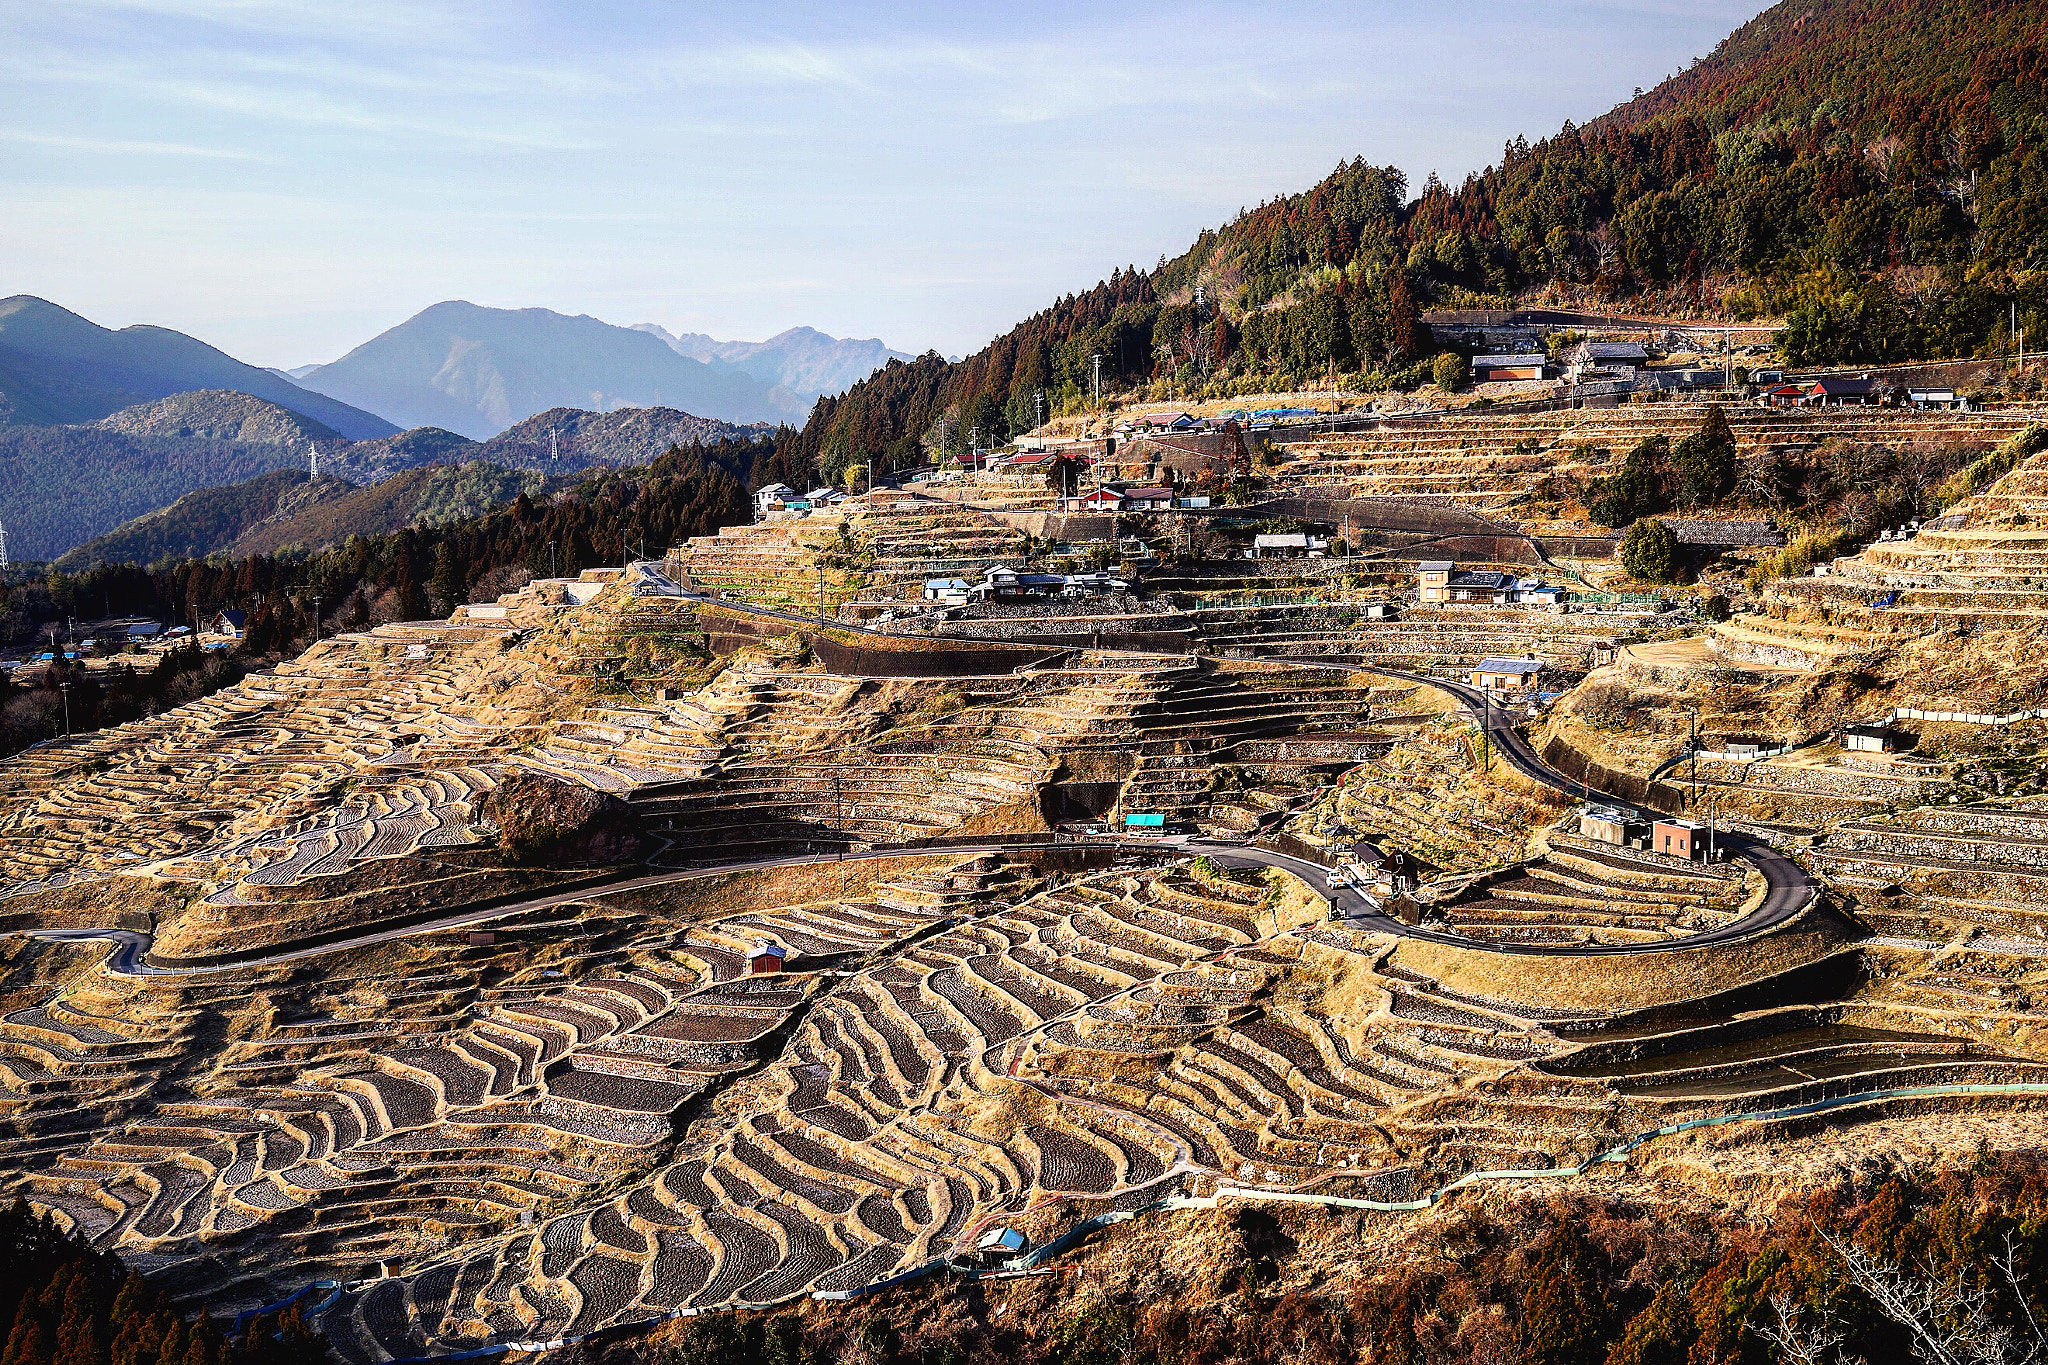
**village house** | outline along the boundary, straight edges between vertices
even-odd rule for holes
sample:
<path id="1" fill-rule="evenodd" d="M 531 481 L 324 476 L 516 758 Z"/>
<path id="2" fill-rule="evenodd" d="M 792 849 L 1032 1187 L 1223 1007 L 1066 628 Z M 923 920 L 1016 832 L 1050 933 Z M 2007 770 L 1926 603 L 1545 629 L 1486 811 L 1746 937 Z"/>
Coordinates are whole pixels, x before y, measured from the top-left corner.
<path id="1" fill-rule="evenodd" d="M 1524 658 L 1484 658 L 1476 665 L 1470 675 L 1470 685 L 1488 691 L 1527 691 L 1535 687 L 1544 666 L 1541 660 L 1532 656 Z"/>
<path id="2" fill-rule="evenodd" d="M 1882 397 L 1880 381 L 1864 378 L 1828 378 L 1815 381 L 1807 387 L 1805 405 L 1818 407 L 1837 406 L 1870 406 L 1878 404 Z"/>
<path id="3" fill-rule="evenodd" d="M 1844 725 L 1840 730 L 1841 743 L 1846 750 L 1865 752 L 1892 752 L 1896 747 L 1897 733 L 1887 726 L 1879 725 L 1852 725 Z"/>
<path id="4" fill-rule="evenodd" d="M 1579 817 L 1579 833 L 1583 837 L 1618 846 L 1628 846 L 1643 838 L 1648 832 L 1647 824 L 1619 806 L 1592 804 L 1582 808 Z"/>
<path id="5" fill-rule="evenodd" d="M 1024 598 L 1041 598 L 1065 594 L 1071 583 L 1069 575 L 1021 571 L 999 563 L 984 570 L 981 582 L 969 589 L 970 597 L 976 600 L 1012 600 Z"/>
<path id="6" fill-rule="evenodd" d="M 1485 383 L 1544 379 L 1547 367 L 1546 357 L 1540 352 L 1522 354 L 1492 354 L 1476 356 L 1471 362 L 1471 375 L 1474 383 Z"/>
<path id="7" fill-rule="evenodd" d="M 1660 818 L 1654 824 L 1652 830 L 1652 851 L 1680 858 L 1697 861 L 1705 858 L 1707 851 L 1707 840 L 1705 827 L 1697 822 L 1680 818 Z"/>
<path id="8" fill-rule="evenodd" d="M 772 483 L 757 490 L 754 494 L 755 509 L 757 516 L 765 517 L 772 511 L 780 510 L 789 501 L 795 499 L 799 496 L 794 488 L 782 483 Z"/>
<path id="9" fill-rule="evenodd" d="M 1418 564 L 1418 600 L 1422 602 L 1446 602 L 1450 600 L 1449 581 L 1455 571 L 1455 563 L 1448 561 L 1423 561 Z"/>
<path id="10" fill-rule="evenodd" d="M 1640 344 L 1632 342 L 1604 342 L 1582 341 L 1569 350 L 1565 355 L 1566 377 L 1575 384 L 1591 379 L 1630 379 L 1650 362 L 1647 352 Z"/>
<path id="11" fill-rule="evenodd" d="M 227 636 L 231 638 L 241 638 L 246 630 L 247 617 L 245 612 L 232 608 L 220 610 L 208 624 L 208 629 L 214 634 Z"/>
<path id="12" fill-rule="evenodd" d="M 1504 594 L 1511 590 L 1514 581 L 1511 575 L 1497 571 L 1465 571 L 1451 574 L 1448 581 L 1448 601 L 1453 603 L 1468 602 L 1493 604 L 1504 600 Z"/>
<path id="13" fill-rule="evenodd" d="M 1958 395 L 1953 388 L 1941 387 L 1937 388 L 1910 388 L 1907 394 L 1909 404 L 1916 409 L 1944 409 L 1960 411 L 1970 410 L 1970 403 L 1967 397 Z"/>
<path id="14" fill-rule="evenodd" d="M 1257 559 L 1319 557 L 1327 552 L 1328 538 L 1304 533 L 1262 533 L 1255 536 L 1251 557 Z"/>

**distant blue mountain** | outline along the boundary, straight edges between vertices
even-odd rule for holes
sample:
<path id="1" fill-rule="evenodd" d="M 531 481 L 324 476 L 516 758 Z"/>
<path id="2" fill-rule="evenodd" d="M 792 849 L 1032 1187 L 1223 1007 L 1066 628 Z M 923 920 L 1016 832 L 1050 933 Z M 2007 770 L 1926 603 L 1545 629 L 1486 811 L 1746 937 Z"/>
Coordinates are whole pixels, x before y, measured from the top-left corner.
<path id="1" fill-rule="evenodd" d="M 809 327 L 792 327 L 762 342 L 721 341 L 702 333 L 671 334 L 657 324 L 641 323 L 633 328 L 657 336 L 680 354 L 709 363 L 723 363 L 737 367 L 768 384 L 806 411 L 820 395 L 842 393 L 894 359 L 908 362 L 912 357 L 891 349 L 878 339 L 838 339 Z"/>
<path id="2" fill-rule="evenodd" d="M 373 408 L 410 427 L 433 426 L 483 440 L 537 413 L 558 407 L 604 412 L 643 407 L 666 407 L 732 423 L 803 419 L 808 406 L 773 392 L 774 386 L 737 365 L 693 359 L 646 332 L 537 308 L 505 311 L 454 300 L 432 306 L 330 363 L 307 371 L 298 383 L 346 402 Z"/>
<path id="3" fill-rule="evenodd" d="M 400 428 L 374 413 L 302 387 L 272 371 L 247 365 L 196 339 L 171 329 L 139 325 L 112 331 L 40 298 L 19 294 L 0 301 L 0 424 L 56 425 L 92 422 L 124 409 L 175 394 L 206 390 L 231 390 L 249 394 L 313 420 L 352 440 L 394 435 Z"/>

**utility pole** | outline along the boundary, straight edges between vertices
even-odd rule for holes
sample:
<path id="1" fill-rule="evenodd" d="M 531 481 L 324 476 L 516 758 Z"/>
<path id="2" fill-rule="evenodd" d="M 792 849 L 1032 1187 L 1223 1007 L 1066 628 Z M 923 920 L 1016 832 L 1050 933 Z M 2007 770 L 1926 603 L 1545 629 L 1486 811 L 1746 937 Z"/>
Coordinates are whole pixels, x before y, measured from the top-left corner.
<path id="1" fill-rule="evenodd" d="M 842 861 L 845 847 L 842 796 L 842 778 L 840 772 L 836 770 L 832 774 L 834 805 L 835 861 Z"/>
<path id="2" fill-rule="evenodd" d="M 1690 770 L 1691 802 L 1694 808 L 1698 808 L 1700 801 L 1698 762 L 1699 746 L 1698 715 L 1697 707 L 1691 707 L 1687 709 L 1690 717 Z"/>
<path id="3" fill-rule="evenodd" d="M 1097 407 L 1101 407 L 1101 393 L 1100 374 L 1103 357 L 1099 352 L 1091 356 L 1093 375 L 1093 382 L 1094 400 Z"/>
<path id="4" fill-rule="evenodd" d="M 322 597 L 316 593 L 313 597 L 314 609 L 314 615 L 313 622 L 315 626 L 316 644 L 322 639 Z"/>
<path id="5" fill-rule="evenodd" d="M 818 609 L 817 614 L 819 619 L 823 621 L 825 614 L 824 565 L 821 563 L 815 566 L 818 579 Z"/>
<path id="6" fill-rule="evenodd" d="M 556 541 L 550 540 L 548 544 L 550 556 L 550 579 L 558 577 L 556 563 Z"/>
<path id="7" fill-rule="evenodd" d="M 1043 389 L 1034 391 L 1034 408 L 1037 419 L 1037 425 L 1042 427 L 1045 422 L 1045 393 Z"/>
<path id="8" fill-rule="evenodd" d="M 72 730 L 69 709 L 69 693 L 73 685 L 71 681 L 65 681 L 59 684 L 63 699 L 64 732 L 67 737 L 71 736 Z"/>

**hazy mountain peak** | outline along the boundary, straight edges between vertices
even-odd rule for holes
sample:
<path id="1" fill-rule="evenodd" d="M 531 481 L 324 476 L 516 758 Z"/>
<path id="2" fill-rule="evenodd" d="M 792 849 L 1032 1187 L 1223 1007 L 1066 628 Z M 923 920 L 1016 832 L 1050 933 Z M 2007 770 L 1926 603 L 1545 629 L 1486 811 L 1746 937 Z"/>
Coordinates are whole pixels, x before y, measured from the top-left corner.
<path id="1" fill-rule="evenodd" d="M 736 367 L 771 385 L 805 411 L 819 395 L 841 392 L 864 379 L 892 359 L 911 359 L 875 338 L 859 339 L 836 338 L 807 325 L 792 326 L 761 342 L 722 341 L 702 333 L 673 334 L 655 323 L 639 323 L 631 329 L 657 337 L 678 353 L 706 363 L 721 363 Z"/>
<path id="2" fill-rule="evenodd" d="M 435 304 L 304 377 L 306 387 L 394 414 L 408 426 L 436 426 L 482 440 L 538 412 L 557 407 L 606 412 L 626 408 L 669 406 L 723 421 L 773 421 L 802 416 L 802 408 L 773 391 L 775 386 L 740 367 L 702 362 L 679 351 L 662 338 L 585 315 L 566 315 L 542 308 L 497 309 L 453 299 Z"/>
<path id="3" fill-rule="evenodd" d="M 146 323 L 112 330 L 37 296 L 17 295 L 0 301 L 0 388 L 6 419 L 16 423 L 55 425 L 97 421 L 123 409 L 181 393 L 203 390 L 229 390 L 249 394 L 301 415 L 352 439 L 391 435 L 398 429 L 374 414 L 301 387 L 268 370 L 247 365 L 184 333 Z"/>

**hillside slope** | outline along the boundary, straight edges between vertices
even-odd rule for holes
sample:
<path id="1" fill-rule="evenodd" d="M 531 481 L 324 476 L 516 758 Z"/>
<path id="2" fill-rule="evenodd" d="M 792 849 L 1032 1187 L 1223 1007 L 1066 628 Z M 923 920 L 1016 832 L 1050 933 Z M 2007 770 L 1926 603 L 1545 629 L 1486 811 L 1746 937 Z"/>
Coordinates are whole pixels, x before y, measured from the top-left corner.
<path id="1" fill-rule="evenodd" d="M 286 445 L 168 436 L 141 436 L 90 426 L 0 426 L 0 523 L 6 524 L 9 554 L 17 560 L 51 559 L 98 535 L 194 491 L 226 486 L 276 468 L 304 469 L 305 450 Z"/>
<path id="2" fill-rule="evenodd" d="M 91 425 L 135 436 L 194 438 L 292 446 L 302 450 L 313 441 L 337 444 L 348 440 L 327 425 L 259 397 L 232 390 L 200 390 L 173 395 L 148 403 L 125 408 Z"/>
<path id="3" fill-rule="evenodd" d="M 761 436 L 773 429 L 764 424 L 739 425 L 700 417 L 668 407 L 646 407 L 604 412 L 557 408 L 533 415 L 478 446 L 474 456 L 512 468 L 534 470 L 551 475 L 574 473 L 588 469 L 648 464 L 672 446 L 710 445 Z"/>
<path id="4" fill-rule="evenodd" d="M 331 461 L 333 472 L 358 484 L 371 484 L 421 466 L 457 463 L 476 458 L 481 443 L 437 427 L 417 427 L 390 437 L 353 443 L 336 452 Z M 323 463 L 329 462 L 323 453 Z"/>
<path id="5" fill-rule="evenodd" d="M 536 413 L 556 406 L 599 410 L 671 404 L 727 421 L 761 421 L 799 414 L 770 396 L 768 385 L 736 367 L 701 362 L 679 354 L 652 335 L 585 316 L 571 317 L 537 308 L 504 311 L 453 300 L 434 305 L 300 380 L 304 386 L 347 402 L 377 407 L 408 427 L 435 426 L 482 440 Z"/>
<path id="6" fill-rule="evenodd" d="M 875 455 L 902 460 L 942 415 L 989 432 L 1028 426 L 1033 392 L 1044 388 L 1056 411 L 1080 405 L 1098 353 L 1107 384 L 1223 394 L 1302 384 L 1336 370 L 1353 390 L 1416 383 L 1434 347 L 1418 316 L 1424 306 L 1496 306 L 1512 298 L 1598 301 L 1605 307 L 1785 315 L 1788 360 L 1856 362 L 2001 351 L 2009 303 L 2037 338 L 2048 323 L 2048 280 L 2013 273 L 2034 264 L 2048 220 L 2048 0 L 1931 0 L 1905 11 L 1870 0 L 1785 0 L 1731 36 L 1711 57 L 1607 115 L 1533 145 L 1515 136 L 1498 164 L 1454 189 L 1431 180 L 1414 201 L 1400 171 L 1353 160 L 1311 189 L 1249 210 L 1152 271 L 1120 271 L 1093 289 L 1061 299 L 955 366 L 933 356 L 894 365 L 815 409 L 803 450 L 829 467 Z"/>
<path id="7" fill-rule="evenodd" d="M 195 390 L 235 390 L 253 395 L 310 418 L 353 440 L 393 434 L 398 428 L 373 413 L 298 386 L 272 372 L 242 363 L 194 338 L 166 328 L 137 325 L 114 331 L 39 298 L 18 294 L 0 301 L 0 422 L 45 425 L 91 422 L 137 404 Z"/>
<path id="8" fill-rule="evenodd" d="M 326 477 L 312 479 L 304 469 L 283 467 L 232 484 L 190 492 L 164 507 L 130 520 L 62 554 L 53 566 L 65 572 L 78 572 L 94 564 L 151 564 L 165 559 L 198 558 L 228 550 L 243 534 L 262 522 L 354 491 L 352 484 Z"/>
<path id="9" fill-rule="evenodd" d="M 233 556 L 273 554 L 288 548 L 318 550 L 339 544 L 352 536 L 374 537 L 409 528 L 433 527 L 483 515 L 524 493 L 537 494 L 546 484 L 541 476 L 480 461 L 461 464 L 427 466 L 405 471 L 378 484 L 345 490 L 335 496 L 280 510 L 278 514 L 248 528 L 227 550 Z"/>
<path id="10" fill-rule="evenodd" d="M 413 527 L 432 527 L 485 514 L 523 493 L 540 493 L 547 481 L 540 475 L 474 460 L 461 465 L 423 465 L 364 488 L 327 475 L 311 478 L 301 469 L 277 469 L 234 484 L 190 493 L 168 506 L 133 519 L 63 554 L 54 567 L 72 573 L 98 563 L 148 565 L 164 560 L 273 554 L 288 548 L 320 550 L 355 536 L 378 536 Z"/>

